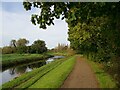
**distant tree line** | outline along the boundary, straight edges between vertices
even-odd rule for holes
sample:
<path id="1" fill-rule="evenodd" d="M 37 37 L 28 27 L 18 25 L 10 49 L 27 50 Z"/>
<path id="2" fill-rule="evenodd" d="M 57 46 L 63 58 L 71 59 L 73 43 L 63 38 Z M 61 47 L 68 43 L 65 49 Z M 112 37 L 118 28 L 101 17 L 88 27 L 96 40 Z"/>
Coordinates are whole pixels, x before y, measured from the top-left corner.
<path id="1" fill-rule="evenodd" d="M 58 43 L 58 44 L 54 49 L 53 47 L 50 51 L 49 49 L 49 52 L 60 53 L 66 54 L 69 55 L 74 55 L 76 53 L 68 44 L 66 45 L 67 44 L 62 44 Z"/>
<path id="2" fill-rule="evenodd" d="M 62 52 L 67 50 L 69 46 L 65 44 L 62 44 L 58 43 L 58 47 L 57 45 L 54 49 L 54 52 L 61 52 L 62 50 Z"/>
<path id="3" fill-rule="evenodd" d="M 10 45 L 8 46 L 4 46 L 6 47 L 1 48 L 2 52 L 2 54 L 6 54 L 17 53 L 21 53 L 19 54 L 26 53 L 43 53 L 47 51 L 47 47 L 46 46 L 45 41 L 41 40 L 38 40 L 34 41 L 32 45 L 28 46 L 27 46 L 29 42 L 28 40 L 24 38 L 20 38 L 19 40 L 12 40 L 10 41 Z"/>

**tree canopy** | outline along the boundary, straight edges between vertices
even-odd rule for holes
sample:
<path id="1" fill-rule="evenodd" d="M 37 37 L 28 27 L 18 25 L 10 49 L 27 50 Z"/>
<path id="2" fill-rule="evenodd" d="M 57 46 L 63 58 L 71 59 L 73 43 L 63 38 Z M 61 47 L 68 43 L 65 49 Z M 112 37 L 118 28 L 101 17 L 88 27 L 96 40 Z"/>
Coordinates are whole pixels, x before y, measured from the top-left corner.
<path id="1" fill-rule="evenodd" d="M 25 46 L 30 42 L 24 38 L 20 38 L 16 43 L 16 44 L 18 47 L 21 46 Z"/>
<path id="2" fill-rule="evenodd" d="M 86 54 L 87 50 L 89 52 L 96 52 L 101 50 L 101 49 L 105 50 L 109 52 L 108 48 L 113 52 L 120 55 L 118 52 L 120 49 L 120 43 L 118 39 L 120 38 L 120 15 L 120 3 L 115 2 L 109 3 L 102 2 L 100 3 L 92 2 L 88 3 L 82 2 L 59 2 L 61 3 L 53 2 L 23 2 L 24 7 L 26 10 L 30 10 L 34 7 L 39 9 L 41 10 L 39 15 L 35 14 L 32 15 L 31 20 L 34 25 L 36 25 L 36 24 L 40 25 L 40 28 L 46 29 L 48 24 L 49 25 L 54 24 L 54 22 L 53 22 L 55 18 L 59 19 L 61 17 L 62 17 L 61 19 L 65 19 L 68 24 L 69 30 L 68 35 L 69 33 L 69 37 L 68 39 L 70 42 L 72 48 L 80 51 L 81 48 L 82 53 L 84 50 Z M 104 47 L 106 46 L 107 48 Z"/>
<path id="3" fill-rule="evenodd" d="M 30 42 L 28 40 L 24 38 L 21 38 L 17 40 L 12 40 L 10 41 L 10 45 L 8 46 L 4 46 L 6 47 L 1 48 L 3 54 L 19 53 L 21 54 L 24 53 L 32 53 L 30 54 L 35 53 L 43 53 L 47 51 L 47 48 L 45 42 L 46 41 L 40 40 L 33 41 L 35 42 L 33 44 L 29 46 L 27 44 Z"/>
<path id="4" fill-rule="evenodd" d="M 47 48 L 45 42 L 41 40 L 38 40 L 34 41 L 35 42 L 31 45 L 31 49 L 32 53 L 42 53 L 47 51 Z"/>
<path id="5" fill-rule="evenodd" d="M 88 3 L 82 2 L 58 2 L 60 3 L 54 2 L 23 2 L 24 8 L 27 10 L 31 10 L 33 6 L 34 7 L 42 10 L 41 11 L 39 14 L 40 15 L 34 14 L 32 14 L 31 20 L 34 25 L 39 24 L 41 29 L 42 28 L 45 29 L 47 25 L 55 24 L 53 22 L 55 18 L 59 19 L 61 15 L 63 17 L 60 19 L 64 19 L 65 18 L 70 23 L 74 25 L 76 25 L 77 22 L 85 22 L 89 23 L 92 18 L 95 17 L 106 16 L 104 15 L 112 17 L 116 20 L 118 19 L 120 10 L 119 7 L 120 9 L 120 3 L 115 2 L 109 3 L 102 2 L 100 3 L 92 2 Z"/>

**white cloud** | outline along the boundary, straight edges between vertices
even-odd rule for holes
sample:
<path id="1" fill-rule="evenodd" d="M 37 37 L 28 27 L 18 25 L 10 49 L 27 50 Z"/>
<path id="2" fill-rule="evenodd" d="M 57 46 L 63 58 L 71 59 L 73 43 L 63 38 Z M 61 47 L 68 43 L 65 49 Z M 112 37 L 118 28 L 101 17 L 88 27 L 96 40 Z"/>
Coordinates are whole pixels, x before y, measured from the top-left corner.
<path id="1" fill-rule="evenodd" d="M 13 39 L 25 38 L 29 40 L 30 41 L 30 45 L 34 41 L 38 39 L 44 40 L 49 48 L 53 48 L 54 47 L 59 43 L 64 43 L 68 44 L 69 42 L 67 40 L 67 28 L 68 30 L 67 23 L 65 21 L 57 20 L 55 20 L 55 25 L 53 26 L 48 27 L 48 29 L 44 30 L 39 29 L 38 27 L 33 25 L 32 23 L 31 25 L 30 17 L 30 13 L 28 14 L 27 12 L 19 13 L 14 13 L 3 11 L 2 22 L 2 27 L 4 27 L 0 30 L 3 30 L 2 37 L 3 35 L 3 46 L 8 45 L 9 45 L 10 40 Z"/>

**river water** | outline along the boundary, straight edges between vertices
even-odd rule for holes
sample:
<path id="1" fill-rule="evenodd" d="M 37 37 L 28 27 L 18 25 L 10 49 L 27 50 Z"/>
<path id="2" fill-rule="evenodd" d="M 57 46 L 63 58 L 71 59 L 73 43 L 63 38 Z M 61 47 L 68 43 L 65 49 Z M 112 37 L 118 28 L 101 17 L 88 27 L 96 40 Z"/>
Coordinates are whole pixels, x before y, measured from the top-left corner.
<path id="1" fill-rule="evenodd" d="M 55 56 L 51 58 L 49 58 L 46 60 L 42 60 L 34 62 L 27 64 L 22 64 L 18 66 L 13 67 L 5 70 L 4 71 L 0 70 L 0 85 L 1 85 L 15 78 L 20 76 L 21 74 L 32 71 L 34 68 L 38 68 L 42 66 L 52 62 L 53 61 L 57 59 L 64 58 L 64 56 Z"/>

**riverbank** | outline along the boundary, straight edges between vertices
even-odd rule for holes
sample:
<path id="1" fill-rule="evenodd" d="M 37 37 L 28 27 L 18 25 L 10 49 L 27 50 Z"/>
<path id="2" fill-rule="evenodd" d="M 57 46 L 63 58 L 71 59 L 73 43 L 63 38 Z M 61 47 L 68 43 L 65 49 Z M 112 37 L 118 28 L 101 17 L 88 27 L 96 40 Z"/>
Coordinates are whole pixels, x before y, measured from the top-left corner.
<path id="1" fill-rule="evenodd" d="M 0 66 L 1 64 L 3 69 L 8 67 L 12 67 L 16 65 L 18 65 L 24 63 L 32 62 L 40 60 L 43 60 L 48 58 L 53 57 L 53 55 L 45 54 L 3 54 L 2 57 L 2 61 L 1 59 Z"/>
<path id="2" fill-rule="evenodd" d="M 43 66 L 30 72 L 24 74 L 17 78 L 2 85 L 2 88 L 35 88 L 33 87 L 38 88 L 56 88 L 60 87 L 63 83 L 64 81 L 67 77 L 71 71 L 75 63 L 75 56 L 70 56 L 72 57 L 67 58 L 69 57 L 62 59 L 56 60 L 49 64 Z M 40 83 L 42 84 L 39 84 Z"/>
<path id="3" fill-rule="evenodd" d="M 83 88 L 81 87 L 88 88 L 93 88 L 93 87 L 90 81 L 95 81 L 94 84 L 96 88 L 117 88 L 115 81 L 110 77 L 110 75 L 105 72 L 104 71 L 98 64 L 92 61 L 88 60 L 83 57 L 79 55 L 74 55 L 76 56 L 71 56 L 61 59 L 56 60 L 39 68 L 33 70 L 33 71 L 23 74 L 19 77 L 8 82 L 2 85 L 2 88 L 22 88 L 26 89 L 31 88 L 49 88 L 47 89 L 54 88 L 59 88 L 63 86 L 67 87 L 68 84 L 70 84 L 70 87 L 73 88 L 78 88 L 76 87 Z M 67 84 L 64 83 L 67 82 Z M 76 83 L 72 84 L 74 82 Z M 75 87 L 72 86 L 74 85 Z M 66 80 L 68 81 L 65 81 Z M 71 84 L 70 83 L 71 81 Z"/>

